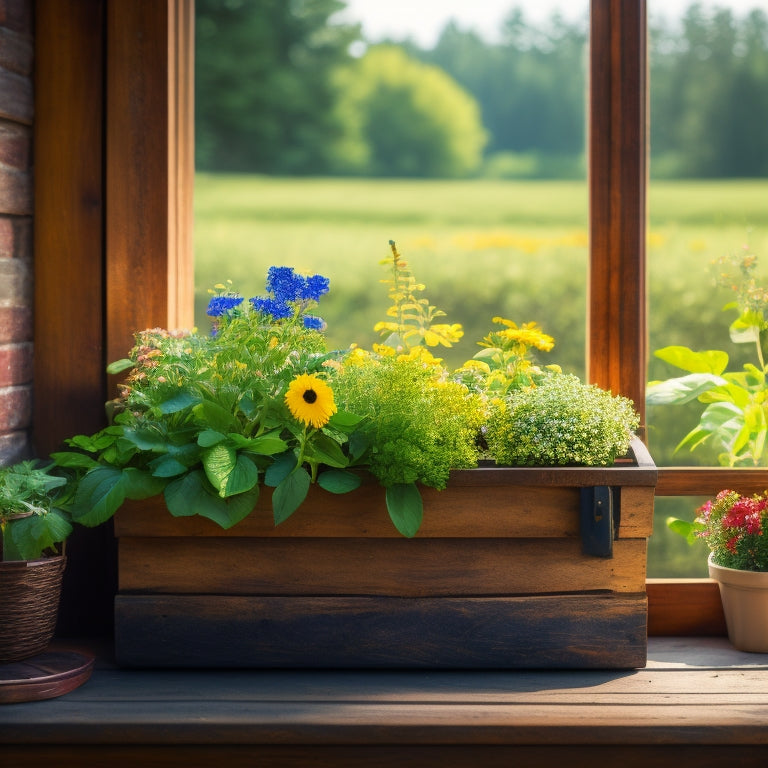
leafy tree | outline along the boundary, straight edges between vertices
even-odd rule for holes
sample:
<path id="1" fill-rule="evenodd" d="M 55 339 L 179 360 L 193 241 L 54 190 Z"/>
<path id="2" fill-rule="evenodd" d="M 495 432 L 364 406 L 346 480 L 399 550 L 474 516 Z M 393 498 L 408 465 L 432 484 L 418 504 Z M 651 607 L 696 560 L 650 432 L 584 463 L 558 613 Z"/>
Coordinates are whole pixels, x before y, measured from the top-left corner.
<path id="1" fill-rule="evenodd" d="M 398 46 L 378 46 L 371 49 L 339 77 L 341 96 L 339 111 L 347 127 L 347 133 L 337 147 L 337 167 L 342 171 L 380 176 L 423 177 L 462 177 L 479 167 L 486 138 L 476 100 L 439 68 L 427 65 L 410 57 Z"/>
<path id="2" fill-rule="evenodd" d="M 349 60 L 348 48 L 359 36 L 359 27 L 328 24 L 331 16 L 345 6 L 339 0 L 196 0 L 196 163 L 200 170 L 264 172 L 269 173 L 313 173 L 327 171 L 328 148 L 340 132 L 334 116 L 335 94 L 331 76 L 334 69 Z"/>
<path id="3" fill-rule="evenodd" d="M 490 134 L 487 152 L 501 158 L 508 153 L 550 156 L 558 159 L 551 170 L 556 175 L 574 175 L 562 164 L 569 158 L 581 158 L 585 148 L 585 105 L 586 21 L 568 23 L 559 15 L 553 15 L 544 26 L 535 27 L 528 23 L 522 10 L 513 8 L 504 21 L 500 43 L 487 43 L 471 30 L 463 30 L 454 22 L 448 22 L 433 50 L 414 52 L 423 60 L 441 67 L 475 96 L 480 104 L 483 122 Z M 532 172 L 544 172 L 540 158 L 533 163 Z M 576 167 L 579 174 L 584 173 L 578 164 L 570 162 L 568 167 Z"/>
<path id="4" fill-rule="evenodd" d="M 768 17 L 763 10 L 754 10 L 742 18 L 736 18 L 730 10 L 721 8 L 709 13 L 698 3 L 693 3 L 682 18 L 682 32 L 657 23 L 651 34 L 651 96 L 653 169 L 656 175 L 691 177 L 763 176 L 768 174 L 768 133 L 764 130 L 768 119 Z"/>

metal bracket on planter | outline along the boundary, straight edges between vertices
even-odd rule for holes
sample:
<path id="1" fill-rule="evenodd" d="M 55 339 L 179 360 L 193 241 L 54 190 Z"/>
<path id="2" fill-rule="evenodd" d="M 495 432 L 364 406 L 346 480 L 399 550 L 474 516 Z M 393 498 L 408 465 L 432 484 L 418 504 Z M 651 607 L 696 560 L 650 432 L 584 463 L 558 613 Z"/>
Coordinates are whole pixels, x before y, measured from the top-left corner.
<path id="1" fill-rule="evenodd" d="M 584 554 L 598 557 L 613 558 L 613 542 L 616 530 L 614 516 L 618 510 L 614 509 L 614 500 L 612 490 L 609 486 L 582 487 L 580 502 L 580 527 L 582 539 L 582 550 Z"/>

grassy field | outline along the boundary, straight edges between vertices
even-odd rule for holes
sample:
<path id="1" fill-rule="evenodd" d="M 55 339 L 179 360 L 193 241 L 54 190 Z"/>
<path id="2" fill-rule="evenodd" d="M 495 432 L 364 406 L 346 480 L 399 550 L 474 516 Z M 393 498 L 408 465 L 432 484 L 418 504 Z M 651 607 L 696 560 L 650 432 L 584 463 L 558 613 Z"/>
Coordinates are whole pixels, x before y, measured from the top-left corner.
<path id="1" fill-rule="evenodd" d="M 229 279 L 246 297 L 263 293 L 265 273 L 270 265 L 287 265 L 329 276 L 332 292 L 322 300 L 318 313 L 327 321 L 329 345 L 343 348 L 353 342 L 367 346 L 378 339 L 371 329 L 388 305 L 380 261 L 388 256 L 388 240 L 395 240 L 433 304 L 447 312 L 447 321 L 463 323 L 465 338 L 442 355 L 451 367 L 472 356 L 496 314 L 521 322 L 536 320 L 557 342 L 547 359 L 582 376 L 584 370 L 586 283 L 588 256 L 588 200 L 585 182 L 454 181 L 327 179 L 282 179 L 248 176 L 198 175 L 195 194 L 196 322 L 206 327 L 207 288 Z M 720 311 L 729 294 L 713 287 L 710 263 L 723 254 L 736 253 L 747 242 L 768 270 L 768 181 L 653 182 L 650 189 L 648 246 L 650 309 L 650 350 L 671 344 L 730 350 L 727 328 L 730 317 Z M 666 514 L 688 514 L 699 500 L 684 500 L 674 507 L 664 499 L 657 506 L 657 520 L 650 547 L 649 575 L 705 575 L 704 558 L 668 533 L 662 523 Z M 672 456 L 671 448 L 696 419 L 694 411 L 675 413 L 648 413 L 651 449 L 658 464 L 695 463 L 697 456 Z M 664 378 L 673 372 L 651 359 L 648 378 Z"/>

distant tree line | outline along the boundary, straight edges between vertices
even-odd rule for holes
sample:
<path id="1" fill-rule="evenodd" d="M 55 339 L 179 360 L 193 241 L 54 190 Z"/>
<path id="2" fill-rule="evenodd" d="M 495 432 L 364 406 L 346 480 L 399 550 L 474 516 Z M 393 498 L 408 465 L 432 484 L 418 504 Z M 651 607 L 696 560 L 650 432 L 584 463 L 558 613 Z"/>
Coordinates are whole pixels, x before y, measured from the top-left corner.
<path id="1" fill-rule="evenodd" d="M 358 26 L 337 23 L 333 15 L 345 6 L 343 0 L 196 0 L 196 161 L 199 170 L 289 174 L 351 174 L 377 176 L 453 177 L 475 175 L 522 177 L 577 177 L 584 174 L 587 19 L 569 22 L 555 13 L 544 25 L 531 25 L 521 10 L 512 6 L 494 43 L 449 22 L 433 48 L 425 49 L 406 40 L 367 45 Z M 758 177 L 768 175 L 768 14 L 758 8 L 741 17 L 724 8 L 709 12 L 694 2 L 679 22 L 650 18 L 651 170 L 656 177 Z"/>

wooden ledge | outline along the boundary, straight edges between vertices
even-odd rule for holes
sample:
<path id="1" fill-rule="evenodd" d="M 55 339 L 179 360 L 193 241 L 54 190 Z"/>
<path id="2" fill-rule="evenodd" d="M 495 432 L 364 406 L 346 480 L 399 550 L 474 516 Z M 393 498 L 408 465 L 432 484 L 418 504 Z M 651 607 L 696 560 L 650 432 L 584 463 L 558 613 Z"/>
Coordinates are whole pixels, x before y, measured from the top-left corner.
<path id="1" fill-rule="evenodd" d="M 650 638 L 648 667 L 632 671 L 377 672 L 355 671 L 206 671 L 122 670 L 102 654 L 88 683 L 66 695 L 49 701 L 0 706 L 0 750 L 8 764 L 24 768 L 48 760 L 59 768 L 78 766 L 189 765 L 225 757 L 233 767 L 268 758 L 270 765 L 392 765 L 405 758 L 408 765 L 477 765 L 481 753 L 483 765 L 493 766 L 515 757 L 517 765 L 546 766 L 567 758 L 568 765 L 606 764 L 619 759 L 622 766 L 657 765 L 713 765 L 718 756 L 741 766 L 765 765 L 768 753 L 768 655 L 739 653 L 722 638 Z"/>

